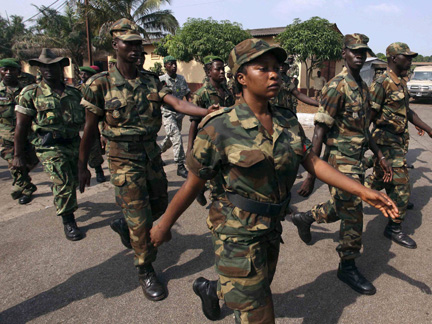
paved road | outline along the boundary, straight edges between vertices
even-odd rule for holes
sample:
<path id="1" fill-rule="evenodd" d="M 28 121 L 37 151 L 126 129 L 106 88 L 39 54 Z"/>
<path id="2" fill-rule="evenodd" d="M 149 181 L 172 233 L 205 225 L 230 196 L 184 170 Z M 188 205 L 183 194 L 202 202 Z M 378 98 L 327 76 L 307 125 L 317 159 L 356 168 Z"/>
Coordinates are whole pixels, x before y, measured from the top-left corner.
<path id="1" fill-rule="evenodd" d="M 9 196 L 11 181 L 6 165 L 0 161 L 0 323 L 208 323 L 201 312 L 199 300 L 192 291 L 191 284 L 200 275 L 214 280 L 213 255 L 209 234 L 205 224 L 207 210 L 194 202 L 173 229 L 173 240 L 161 247 L 155 267 L 168 287 L 169 295 L 166 300 L 156 303 L 146 301 L 138 284 L 131 252 L 123 248 L 117 236 L 109 227 L 110 221 L 120 215 L 115 203 L 112 185 L 108 183 L 92 185 L 83 195 L 78 195 L 80 207 L 76 214 L 78 222 L 87 235 L 84 240 L 69 243 L 64 237 L 60 219 L 56 218 L 48 179 L 39 166 L 32 175 L 39 188 L 34 199 L 28 206 L 19 206 Z M 337 257 L 338 224 L 313 225 L 313 246 L 304 245 L 298 237 L 295 227 L 288 221 L 284 222 L 283 244 L 277 272 L 272 286 L 277 323 L 432 323 L 431 273 L 432 255 L 432 223 L 431 182 L 432 140 L 428 137 L 418 137 L 411 128 L 412 137 L 408 161 L 416 167 L 410 173 L 413 186 L 412 197 L 415 207 L 409 214 L 406 229 L 418 243 L 418 250 L 409 250 L 393 244 L 381 235 L 387 220 L 370 207 L 365 207 L 364 253 L 357 263 L 364 274 L 379 290 L 375 296 L 361 296 L 347 287 L 336 278 Z M 329 198 L 327 187 L 318 183 L 316 192 L 306 201 L 295 194 L 301 180 L 293 188 L 293 209 L 305 211 L 313 205 Z M 184 180 L 176 175 L 171 150 L 163 155 L 167 163 L 166 170 L 170 183 L 169 191 L 171 198 Z M 427 103 L 411 105 L 423 119 L 432 125 L 432 105 Z M 221 323 L 233 323 L 232 312 L 223 306 Z M 306 128 L 309 137 L 313 128 Z"/>

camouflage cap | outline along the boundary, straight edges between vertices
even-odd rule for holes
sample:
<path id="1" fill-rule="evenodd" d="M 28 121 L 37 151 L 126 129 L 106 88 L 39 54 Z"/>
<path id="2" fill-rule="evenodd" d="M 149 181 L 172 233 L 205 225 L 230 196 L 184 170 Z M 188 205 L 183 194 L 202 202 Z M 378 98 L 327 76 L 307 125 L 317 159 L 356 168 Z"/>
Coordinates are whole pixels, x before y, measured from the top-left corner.
<path id="1" fill-rule="evenodd" d="M 222 61 L 220 62 L 224 63 L 223 59 L 217 56 L 213 56 L 209 55 L 211 56 L 205 56 L 203 60 L 205 65 L 208 64 L 212 63 L 214 61 Z"/>
<path id="2" fill-rule="evenodd" d="M 394 56 L 399 54 L 416 57 L 419 54 L 415 52 L 412 52 L 406 43 L 396 42 L 389 45 L 386 50 L 386 55 L 387 57 Z"/>
<path id="3" fill-rule="evenodd" d="M 344 47 L 350 49 L 365 49 L 369 52 L 371 56 L 375 56 L 375 55 L 368 45 L 369 39 L 366 35 L 358 33 L 353 33 L 355 34 L 348 34 L 344 36 L 343 41 Z"/>
<path id="4" fill-rule="evenodd" d="M 258 57 L 268 52 L 270 52 L 274 54 L 279 62 L 280 63 L 284 62 L 287 57 L 287 53 L 283 48 L 276 46 L 270 46 L 267 42 L 255 38 L 251 38 L 243 41 L 236 45 L 230 53 L 228 61 L 228 65 L 231 69 L 232 73 L 235 75 L 240 67 L 244 64 L 249 62 Z"/>
<path id="5" fill-rule="evenodd" d="M 110 34 L 111 34 L 113 38 L 118 38 L 124 41 L 135 41 L 139 40 L 142 41 L 143 39 L 139 33 L 137 25 L 131 21 L 125 18 L 120 19 L 115 22 L 114 22 L 110 29 Z"/>
<path id="6" fill-rule="evenodd" d="M 86 66 L 83 66 L 78 68 L 80 69 L 78 70 L 86 72 L 92 75 L 93 75 L 97 73 L 97 71 L 90 67 Z"/>
<path id="7" fill-rule="evenodd" d="M 165 64 L 168 62 L 172 61 L 176 61 L 178 60 L 174 57 L 169 55 L 169 56 L 164 57 L 163 62 Z"/>
<path id="8" fill-rule="evenodd" d="M 0 60 L 0 68 L 7 67 L 13 67 L 11 68 L 21 69 L 21 65 L 17 63 L 15 59 L 5 58 L 7 59 L 4 59 Z"/>

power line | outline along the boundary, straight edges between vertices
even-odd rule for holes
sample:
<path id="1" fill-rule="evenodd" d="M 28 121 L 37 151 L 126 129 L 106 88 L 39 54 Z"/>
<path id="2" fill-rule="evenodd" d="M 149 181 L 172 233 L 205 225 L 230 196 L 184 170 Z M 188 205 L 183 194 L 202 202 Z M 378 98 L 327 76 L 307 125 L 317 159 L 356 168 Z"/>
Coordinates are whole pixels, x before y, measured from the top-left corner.
<path id="1" fill-rule="evenodd" d="M 41 12 L 40 12 L 36 13 L 36 14 L 29 18 L 22 22 L 24 23 L 28 21 L 41 14 Z M 43 9 L 47 9 L 49 8 L 61 0 L 57 0 L 55 1 L 48 6 Z"/>

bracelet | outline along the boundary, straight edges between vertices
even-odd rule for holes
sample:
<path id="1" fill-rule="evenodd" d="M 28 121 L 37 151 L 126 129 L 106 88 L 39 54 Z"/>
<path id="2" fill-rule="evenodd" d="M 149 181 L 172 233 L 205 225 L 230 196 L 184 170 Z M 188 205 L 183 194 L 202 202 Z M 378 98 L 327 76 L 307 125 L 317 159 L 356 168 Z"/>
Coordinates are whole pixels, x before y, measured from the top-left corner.
<path id="1" fill-rule="evenodd" d="M 380 158 L 380 161 L 385 159 L 385 156 L 384 156 Z"/>

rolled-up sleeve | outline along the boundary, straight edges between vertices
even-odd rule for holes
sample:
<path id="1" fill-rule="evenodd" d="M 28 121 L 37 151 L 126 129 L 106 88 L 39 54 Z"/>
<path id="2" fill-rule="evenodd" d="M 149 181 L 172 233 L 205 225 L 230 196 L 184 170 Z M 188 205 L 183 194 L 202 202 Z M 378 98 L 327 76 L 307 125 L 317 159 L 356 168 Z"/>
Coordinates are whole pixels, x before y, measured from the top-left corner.
<path id="1" fill-rule="evenodd" d="M 15 111 L 28 116 L 32 117 L 32 118 L 36 116 L 37 112 L 36 108 L 35 107 L 31 96 L 30 91 L 23 91 L 18 97 L 17 103 L 18 103 L 15 107 Z"/>
<path id="2" fill-rule="evenodd" d="M 98 116 L 104 116 L 104 109 L 105 103 L 102 89 L 99 89 L 97 82 L 93 81 L 93 82 L 82 88 L 82 96 L 81 105 L 94 114 Z"/>
<path id="3" fill-rule="evenodd" d="M 330 129 L 334 124 L 335 120 L 334 118 L 338 110 L 338 107 L 341 107 L 343 104 L 343 95 L 334 87 L 324 87 L 318 111 L 315 115 L 314 120 L 314 124 L 319 123 L 327 125 Z"/>
<path id="4" fill-rule="evenodd" d="M 370 87 L 370 91 L 371 109 L 375 110 L 376 112 L 380 112 L 385 99 L 385 90 L 382 84 L 381 83 L 373 82 L 371 86 Z"/>

